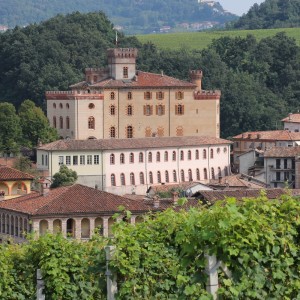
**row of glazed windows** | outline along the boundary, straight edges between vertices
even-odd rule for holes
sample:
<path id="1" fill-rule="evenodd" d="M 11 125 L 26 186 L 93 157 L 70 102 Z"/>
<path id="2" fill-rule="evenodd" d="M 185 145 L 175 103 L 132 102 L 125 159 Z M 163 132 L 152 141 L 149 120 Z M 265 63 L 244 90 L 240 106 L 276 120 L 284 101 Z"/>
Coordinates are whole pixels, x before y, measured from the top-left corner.
<path id="1" fill-rule="evenodd" d="M 143 109 L 144 115 L 148 116 L 153 115 L 153 105 L 144 105 Z M 156 105 L 156 115 L 163 116 L 161 115 L 165 115 L 165 106 L 163 105 Z M 125 114 L 129 116 L 133 115 L 134 113 L 134 109 L 133 105 L 128 105 L 125 110 Z M 184 109 L 183 106 L 184 105 L 178 105 L 178 108 L 176 105 L 175 110 L 176 114 L 183 114 Z M 109 111 L 110 115 L 115 116 L 116 114 L 116 107 L 115 105 L 111 105 L 109 108 Z M 183 113 L 178 113 L 178 111 L 181 112 Z"/>
<path id="2" fill-rule="evenodd" d="M 95 165 L 99 165 L 100 163 L 100 156 L 98 155 L 76 155 L 72 156 L 58 156 L 58 164 L 61 165 L 80 165 L 86 165 L 84 164 L 90 165 L 94 164 Z"/>
<path id="3" fill-rule="evenodd" d="M 191 150 L 188 150 L 186 154 L 185 151 L 181 150 L 179 154 L 180 155 L 179 159 L 182 161 L 185 160 L 185 155 L 187 155 L 187 160 L 191 160 L 193 159 L 193 155 Z M 156 151 L 156 162 L 161 162 L 162 160 L 162 155 L 160 151 Z M 111 153 L 110 158 L 110 164 L 113 165 L 116 163 L 116 155 Z M 143 164 L 144 160 L 144 153 L 140 152 L 138 156 L 138 162 Z M 129 157 L 129 163 L 134 163 L 135 161 L 135 154 L 130 152 Z M 163 159 L 165 162 L 169 161 L 169 153 L 170 152 L 166 151 L 163 154 Z M 120 164 L 125 164 L 125 154 L 121 152 L 120 157 Z M 194 154 L 194 159 L 199 160 L 200 158 L 200 151 L 197 149 Z M 153 154 L 152 152 L 148 152 L 148 162 L 153 162 Z M 202 159 L 207 159 L 207 150 L 203 148 L 202 153 Z M 171 160 L 176 162 L 177 151 L 173 151 Z M 210 152 L 210 159 L 214 159 L 214 149 L 210 149 L 209 154 Z M 217 147 L 216 153 L 219 154 L 221 153 L 221 149 Z M 225 153 L 227 152 L 227 148 L 225 147 L 224 146 L 223 151 Z"/>
<path id="4" fill-rule="evenodd" d="M 160 183 L 178 182 L 178 175 L 176 170 L 173 170 L 172 175 L 167 171 L 163 172 L 159 171 L 156 172 L 156 177 L 154 180 L 154 174 L 151 170 L 148 174 L 148 179 L 147 181 L 149 184 Z M 199 181 L 201 180 L 200 169 L 198 168 L 193 171 L 189 168 L 187 174 L 183 168 L 180 172 L 180 177 L 179 181 L 182 182 L 198 180 Z M 208 174 L 208 169 L 206 168 L 203 169 L 203 180 L 216 179 L 216 175 L 219 177 L 222 177 L 222 171 L 220 167 L 217 168 L 217 175 L 215 172 L 215 168 L 212 167 L 210 170 L 210 174 Z M 142 185 L 146 184 L 145 176 L 144 172 L 140 172 L 138 178 L 139 176 L 139 182 L 137 182 L 135 174 L 132 171 L 129 175 L 129 185 L 134 185 L 138 184 Z M 126 178 L 124 173 L 120 173 L 120 180 L 119 185 L 124 186 L 126 185 Z M 111 174 L 111 186 L 117 186 L 117 180 L 115 174 Z M 229 168 L 225 167 L 224 174 L 226 176 L 228 176 L 228 169 Z M 161 177 L 164 173 L 164 178 Z M 170 174 L 172 176 L 172 178 L 170 178 Z"/>
<path id="5" fill-rule="evenodd" d="M 88 124 L 88 129 L 95 129 L 95 118 L 91 116 L 91 117 L 88 118 L 88 121 L 87 126 Z M 60 116 L 59 119 L 59 129 L 63 129 L 64 127 L 64 120 L 62 116 Z M 66 129 L 70 129 L 70 119 L 67 115 L 66 120 Z M 53 127 L 56 128 L 57 128 L 57 119 L 55 115 L 53 118 Z"/>
<path id="6" fill-rule="evenodd" d="M 1 215 L 0 213 L 0 233 L 7 234 L 18 237 L 25 237 L 26 233 L 31 230 L 31 224 L 29 224 L 28 220 L 25 218 L 20 217 L 2 213 Z"/>
<path id="7" fill-rule="evenodd" d="M 62 103 L 58 103 L 60 104 L 58 105 L 60 109 L 63 109 L 63 104 Z M 57 108 L 57 104 L 55 103 L 53 103 L 53 108 L 56 109 Z M 70 107 L 68 103 L 66 103 L 66 108 L 69 109 L 69 107 Z"/>
<path id="8" fill-rule="evenodd" d="M 149 100 L 154 99 L 153 93 L 149 91 L 145 92 L 144 93 L 144 98 L 145 100 Z M 180 100 L 184 99 L 184 92 L 180 91 L 179 91 L 175 93 L 175 99 Z M 156 97 L 154 97 L 158 100 L 163 100 L 164 98 L 164 92 L 158 91 L 160 92 L 155 92 Z M 115 100 L 116 98 L 116 94 L 115 92 L 111 92 L 110 94 L 110 98 L 111 100 Z M 133 99 L 133 95 L 132 92 L 128 92 L 127 97 L 128 100 L 132 100 Z"/>

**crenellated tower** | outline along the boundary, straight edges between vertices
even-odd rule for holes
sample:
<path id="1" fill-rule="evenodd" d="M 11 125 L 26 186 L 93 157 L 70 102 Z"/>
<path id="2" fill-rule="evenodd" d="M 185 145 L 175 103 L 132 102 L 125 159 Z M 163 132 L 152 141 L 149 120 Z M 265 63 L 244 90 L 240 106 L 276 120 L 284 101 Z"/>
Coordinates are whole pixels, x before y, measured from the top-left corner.
<path id="1" fill-rule="evenodd" d="M 191 82 L 194 83 L 197 87 L 196 86 L 196 91 L 201 91 L 202 89 L 202 83 L 203 71 L 201 70 L 190 70 L 190 74 L 189 72 Z"/>

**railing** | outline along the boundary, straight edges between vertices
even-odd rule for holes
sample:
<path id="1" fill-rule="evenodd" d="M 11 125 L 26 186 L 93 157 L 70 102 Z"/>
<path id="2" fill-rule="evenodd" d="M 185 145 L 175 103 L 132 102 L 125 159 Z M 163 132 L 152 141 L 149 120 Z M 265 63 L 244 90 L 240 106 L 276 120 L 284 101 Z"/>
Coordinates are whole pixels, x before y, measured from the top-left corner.
<path id="1" fill-rule="evenodd" d="M 221 91 L 217 90 L 209 91 L 202 90 L 201 92 L 199 91 L 194 93 L 194 99 L 197 100 L 211 100 L 220 99 L 221 95 Z"/>

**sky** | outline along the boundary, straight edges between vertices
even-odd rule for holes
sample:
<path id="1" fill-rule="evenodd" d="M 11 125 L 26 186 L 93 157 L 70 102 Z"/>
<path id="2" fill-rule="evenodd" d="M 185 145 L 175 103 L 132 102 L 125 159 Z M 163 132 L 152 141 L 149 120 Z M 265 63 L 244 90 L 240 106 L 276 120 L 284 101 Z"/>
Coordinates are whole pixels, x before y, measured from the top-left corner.
<path id="1" fill-rule="evenodd" d="M 248 13 L 247 12 L 251 6 L 256 3 L 259 4 L 265 1 L 263 0 L 215 0 L 217 1 L 222 5 L 224 9 L 230 11 L 228 12 L 234 13 L 240 16 L 244 13 Z"/>

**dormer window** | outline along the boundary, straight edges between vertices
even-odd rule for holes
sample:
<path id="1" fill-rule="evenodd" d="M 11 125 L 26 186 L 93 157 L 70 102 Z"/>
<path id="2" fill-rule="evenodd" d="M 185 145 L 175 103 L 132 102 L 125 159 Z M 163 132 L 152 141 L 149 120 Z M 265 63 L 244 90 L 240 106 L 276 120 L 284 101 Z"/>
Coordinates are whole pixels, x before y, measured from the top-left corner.
<path id="1" fill-rule="evenodd" d="M 128 67 L 123 67 L 123 78 L 128 78 Z"/>

